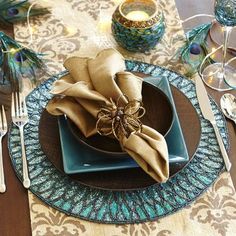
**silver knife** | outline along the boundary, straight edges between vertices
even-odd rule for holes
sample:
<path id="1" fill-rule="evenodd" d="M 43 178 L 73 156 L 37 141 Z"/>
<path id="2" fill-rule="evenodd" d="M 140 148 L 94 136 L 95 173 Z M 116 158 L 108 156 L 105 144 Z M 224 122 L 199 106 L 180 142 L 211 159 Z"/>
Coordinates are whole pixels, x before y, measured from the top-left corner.
<path id="1" fill-rule="evenodd" d="M 210 121 L 214 129 L 218 143 L 220 147 L 221 153 L 223 157 L 227 171 L 229 171 L 231 167 L 231 163 L 230 161 L 223 142 L 220 133 L 216 124 L 215 116 L 214 116 L 208 95 L 205 87 L 200 76 L 196 76 L 196 92 L 200 107 L 201 110 L 204 118 Z"/>

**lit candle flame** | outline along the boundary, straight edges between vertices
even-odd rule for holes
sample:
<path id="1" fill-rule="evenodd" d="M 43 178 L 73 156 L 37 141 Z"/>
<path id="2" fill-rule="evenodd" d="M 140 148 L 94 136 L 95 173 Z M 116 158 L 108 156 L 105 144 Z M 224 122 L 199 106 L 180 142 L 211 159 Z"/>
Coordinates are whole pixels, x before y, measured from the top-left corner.
<path id="1" fill-rule="evenodd" d="M 140 11 L 136 10 L 138 11 L 133 11 L 129 12 L 126 16 L 127 19 L 135 21 L 143 21 L 149 19 L 149 15 L 145 12 L 144 11 Z"/>

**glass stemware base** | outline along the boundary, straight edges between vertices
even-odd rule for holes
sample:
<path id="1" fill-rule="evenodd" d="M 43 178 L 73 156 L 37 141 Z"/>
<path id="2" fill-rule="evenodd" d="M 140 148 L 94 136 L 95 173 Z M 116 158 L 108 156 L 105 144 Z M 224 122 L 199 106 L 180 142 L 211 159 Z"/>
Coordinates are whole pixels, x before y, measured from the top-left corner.
<path id="1" fill-rule="evenodd" d="M 236 70 L 232 67 L 228 65 L 225 65 L 224 74 L 222 71 L 222 63 L 215 63 L 206 67 L 203 71 L 202 76 L 203 74 L 202 78 L 205 84 L 211 88 L 218 91 L 228 91 L 234 89 L 232 88 L 236 88 Z"/>

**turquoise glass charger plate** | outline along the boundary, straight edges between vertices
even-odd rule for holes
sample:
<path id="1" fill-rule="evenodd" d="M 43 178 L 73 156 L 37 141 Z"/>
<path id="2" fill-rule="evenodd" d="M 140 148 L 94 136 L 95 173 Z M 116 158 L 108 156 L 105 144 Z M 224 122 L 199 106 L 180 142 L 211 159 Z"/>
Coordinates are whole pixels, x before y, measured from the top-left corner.
<path id="1" fill-rule="evenodd" d="M 89 172 L 100 171 L 113 170 L 129 168 L 137 168 L 138 166 L 136 162 L 131 158 L 127 154 L 127 158 L 108 158 L 106 154 L 99 153 L 86 147 L 79 142 L 78 141 L 71 132 L 68 126 L 65 116 L 61 116 L 58 121 L 59 125 L 59 128 L 64 169 L 65 173 L 70 174 Z M 175 107 L 174 101 L 171 92 L 169 84 L 166 78 L 156 77 L 149 77 L 144 79 L 146 82 L 162 90 L 168 97 L 172 105 L 174 112 L 174 117 L 173 124 L 171 128 L 166 137 L 169 153 L 169 159 L 170 165 L 178 165 L 179 163 L 188 162 L 189 158 L 188 153 L 184 139 L 179 121 Z"/>
<path id="2" fill-rule="evenodd" d="M 27 99 L 27 105 L 29 116 L 29 122 L 25 127 L 25 145 L 31 183 L 30 191 L 51 207 L 55 208 L 67 214 L 87 220 L 103 223 L 135 223 L 155 220 L 162 217 L 173 213 L 191 203 L 213 183 L 224 169 L 224 164 L 213 128 L 208 121 L 204 119 L 201 113 L 196 95 L 195 87 L 194 83 L 183 76 L 177 73 L 158 66 L 134 61 L 126 61 L 127 71 L 140 72 L 156 77 L 166 77 L 170 83 L 185 94 L 197 111 L 201 124 L 201 137 L 198 149 L 189 164 L 165 183 L 161 184 L 156 184 L 142 189 L 122 191 L 114 190 L 104 190 L 86 186 L 72 179 L 55 168 L 55 167 L 49 160 L 42 150 L 39 139 L 39 123 L 41 115 L 45 107 L 52 96 L 49 92 L 53 82 L 63 74 L 51 78 L 42 84 L 31 93 Z M 20 138 L 18 129 L 13 124 L 9 131 L 8 142 L 9 151 L 12 163 L 18 177 L 22 182 L 22 162 L 20 148 Z M 229 148 L 229 139 L 225 119 L 215 102 L 211 100 L 213 109 L 217 123 L 227 149 Z"/>

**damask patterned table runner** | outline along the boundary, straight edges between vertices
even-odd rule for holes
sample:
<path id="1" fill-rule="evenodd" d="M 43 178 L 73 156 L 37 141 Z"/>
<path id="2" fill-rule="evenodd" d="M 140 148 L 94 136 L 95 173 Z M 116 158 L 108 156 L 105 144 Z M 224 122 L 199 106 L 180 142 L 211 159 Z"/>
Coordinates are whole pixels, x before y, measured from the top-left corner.
<path id="1" fill-rule="evenodd" d="M 160 65 L 179 71 L 184 71 L 183 67 L 172 60 L 173 55 L 177 48 L 182 44 L 183 32 L 174 0 L 161 0 L 160 3 L 165 15 L 167 27 L 165 37 L 155 50 L 145 54 L 134 54 L 117 47 L 110 33 L 110 21 L 111 15 L 119 2 L 118 0 L 59 0 L 48 2 L 52 7 L 52 14 L 49 16 L 43 16 L 31 19 L 34 33 L 34 39 L 32 47 L 35 51 L 45 53 L 51 73 L 57 73 L 63 70 L 63 61 L 68 57 L 73 55 L 86 56 L 93 56 L 102 49 L 108 47 L 116 47 L 126 58 L 138 60 Z M 169 235 L 173 236 L 186 235 L 223 235 L 236 235 L 236 230 L 234 226 L 236 222 L 236 200 L 235 191 L 230 177 L 228 173 L 223 173 L 212 187 L 201 197 L 190 206 L 175 214 L 154 222 L 130 225 L 108 225 L 93 223 L 67 216 L 60 212 L 47 206 L 36 197 L 29 192 L 29 199 L 32 233 L 34 235 L 103 235 L 155 235 L 162 236 Z M 15 39 L 21 41 L 27 41 L 29 36 L 26 30 L 26 24 L 22 23 L 15 26 Z"/>

